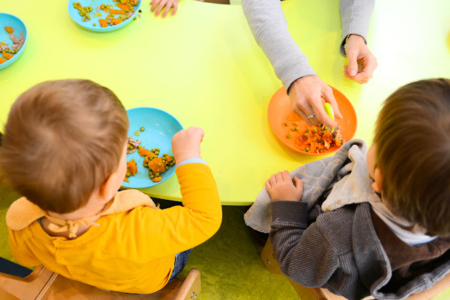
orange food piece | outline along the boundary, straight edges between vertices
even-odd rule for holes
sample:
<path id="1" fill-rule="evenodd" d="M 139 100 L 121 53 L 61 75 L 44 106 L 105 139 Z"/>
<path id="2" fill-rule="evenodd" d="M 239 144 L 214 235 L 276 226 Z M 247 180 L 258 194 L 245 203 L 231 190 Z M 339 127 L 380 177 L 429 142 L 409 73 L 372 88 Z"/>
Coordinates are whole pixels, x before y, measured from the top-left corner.
<path id="1" fill-rule="evenodd" d="M 163 177 L 159 176 L 154 178 L 151 180 L 154 182 L 160 182 L 162 178 Z"/>
<path id="2" fill-rule="evenodd" d="M 110 8 L 110 14 L 127 14 L 127 12 L 123 10 L 111 10 Z"/>
<path id="3" fill-rule="evenodd" d="M 125 10 L 130 10 L 131 8 L 132 7 L 127 4 L 119 3 L 117 3 L 116 6 L 120 8 L 122 8 L 120 9 L 127 11 Z"/>
<path id="4" fill-rule="evenodd" d="M 14 57 L 14 55 L 9 53 L 3 53 L 3 58 L 7 60 L 8 60 Z"/>
<path id="5" fill-rule="evenodd" d="M 5 26 L 5 30 L 10 34 L 13 34 L 14 30 L 12 27 L 8 26 L 6 28 Z"/>
<path id="6" fill-rule="evenodd" d="M 100 22 L 101 27 L 107 27 L 108 25 L 107 21 L 104 19 L 99 19 L 99 24 Z"/>
<path id="7" fill-rule="evenodd" d="M 117 25 L 123 22 L 121 19 L 112 19 L 111 22 L 113 25 Z"/>
<path id="8" fill-rule="evenodd" d="M 129 183 L 129 181 L 127 177 L 124 178 L 126 179 L 122 180 Z"/>
<path id="9" fill-rule="evenodd" d="M 154 155 L 154 153 L 149 150 L 142 147 L 139 147 L 138 153 L 142 156 L 148 156 L 153 157 Z"/>
<path id="10" fill-rule="evenodd" d="M 7 61 L 1 58 L 0 59 L 0 64 L 2 64 L 6 62 Z"/>
<path id="11" fill-rule="evenodd" d="M 134 159 L 130 160 L 132 161 L 127 162 L 128 170 L 129 170 L 131 175 L 134 176 L 137 172 L 137 165 Z"/>
<path id="12" fill-rule="evenodd" d="M 148 163 L 149 168 L 155 173 L 163 173 L 166 171 L 165 168 L 165 164 L 162 163 L 162 159 L 160 158 L 156 158 L 154 159 Z"/>

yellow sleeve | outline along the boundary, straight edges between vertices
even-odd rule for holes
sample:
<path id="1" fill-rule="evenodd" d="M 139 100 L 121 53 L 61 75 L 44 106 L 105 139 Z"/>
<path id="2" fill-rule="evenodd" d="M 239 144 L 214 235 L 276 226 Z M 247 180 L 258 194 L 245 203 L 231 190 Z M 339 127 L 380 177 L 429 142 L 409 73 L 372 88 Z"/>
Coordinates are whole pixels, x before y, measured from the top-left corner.
<path id="1" fill-rule="evenodd" d="M 20 236 L 19 232 L 12 230 L 8 227 L 9 237 L 9 244 L 11 252 L 13 256 L 17 261 L 20 264 L 27 267 L 33 267 L 38 265 L 42 263 L 30 252 L 25 249 L 25 247 L 21 247 L 19 246 L 20 242 L 19 243 Z"/>
<path id="2" fill-rule="evenodd" d="M 149 259 L 164 257 L 192 248 L 204 242 L 213 236 L 219 230 L 222 220 L 222 209 L 219 195 L 216 184 L 210 169 L 208 166 L 200 163 L 191 163 L 177 168 L 176 172 L 181 188 L 183 206 L 177 206 L 166 209 L 155 210 L 150 208 L 142 208 L 136 212 L 139 215 L 135 218 L 139 224 L 135 223 L 135 229 L 132 234 L 140 233 L 133 237 L 133 242 L 137 248 L 146 251 L 146 255 Z"/>

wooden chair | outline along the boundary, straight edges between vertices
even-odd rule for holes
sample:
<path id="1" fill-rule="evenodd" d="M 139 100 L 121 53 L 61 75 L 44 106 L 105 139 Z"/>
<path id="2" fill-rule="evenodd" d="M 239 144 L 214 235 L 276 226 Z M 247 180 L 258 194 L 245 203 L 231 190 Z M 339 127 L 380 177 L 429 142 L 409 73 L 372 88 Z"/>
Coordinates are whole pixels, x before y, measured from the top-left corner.
<path id="1" fill-rule="evenodd" d="M 314 288 L 309 288 L 302 286 L 288 278 L 288 279 L 298 295 L 301 300 L 347 300 L 344 297 L 336 295 L 332 293 L 326 289 Z M 408 300 L 428 300 L 432 298 L 446 289 L 450 288 L 450 273 L 442 280 L 436 284 L 430 289 L 414 295 L 409 297 Z M 271 273 L 276 274 L 280 274 L 284 276 L 275 257 L 270 239 L 268 239 L 261 254 L 261 258 L 266 267 Z M 363 300 L 375 299 L 372 297 L 367 297 Z"/>
<path id="2" fill-rule="evenodd" d="M 161 290 L 155 293 L 147 295 L 135 295 L 113 292 L 107 292 L 91 286 L 75 281 L 73 281 L 55 273 L 51 272 L 41 265 L 37 267 L 25 278 L 10 275 L 4 273 L 0 273 L 0 299 L 5 300 L 54 300 L 58 299 L 83 300 L 93 299 L 98 300 L 108 300 L 112 299 L 127 300 L 196 300 L 201 289 L 200 270 L 192 268 L 183 282 L 177 279 L 169 283 Z"/>

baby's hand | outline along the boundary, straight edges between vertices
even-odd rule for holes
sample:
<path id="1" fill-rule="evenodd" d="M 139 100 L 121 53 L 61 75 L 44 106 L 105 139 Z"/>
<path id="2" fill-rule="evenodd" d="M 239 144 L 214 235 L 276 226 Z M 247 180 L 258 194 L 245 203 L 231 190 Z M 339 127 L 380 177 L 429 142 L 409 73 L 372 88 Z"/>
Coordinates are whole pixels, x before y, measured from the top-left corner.
<path id="1" fill-rule="evenodd" d="M 273 201 L 282 200 L 296 201 L 300 201 L 303 193 L 303 185 L 302 181 L 298 178 L 294 176 L 295 186 L 292 180 L 288 171 L 284 171 L 271 176 L 269 180 L 266 181 L 265 186 Z"/>
<path id="2" fill-rule="evenodd" d="M 157 18 L 163 9 L 164 9 L 164 11 L 161 18 L 165 18 L 169 12 L 172 7 L 173 7 L 172 16 L 174 16 L 177 11 L 178 7 L 178 1 L 180 0 L 152 0 L 150 4 L 151 6 L 152 4 L 151 11 L 151 12 L 155 12 L 156 9 L 155 17 L 156 16 Z"/>
<path id="3" fill-rule="evenodd" d="M 204 135 L 204 131 L 200 128 L 194 127 L 190 127 L 189 129 L 180 131 L 173 136 L 172 143 L 172 150 L 175 159 L 178 164 L 188 159 L 193 158 L 201 158 L 200 148 L 200 144 L 203 139 Z"/>

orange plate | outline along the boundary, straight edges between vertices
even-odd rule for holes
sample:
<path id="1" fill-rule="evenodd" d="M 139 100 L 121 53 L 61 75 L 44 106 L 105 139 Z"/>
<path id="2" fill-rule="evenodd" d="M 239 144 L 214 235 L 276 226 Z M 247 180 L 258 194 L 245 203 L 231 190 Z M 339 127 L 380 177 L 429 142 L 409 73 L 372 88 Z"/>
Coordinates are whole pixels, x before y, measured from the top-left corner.
<path id="1" fill-rule="evenodd" d="M 273 131 L 279 140 L 289 148 L 297 152 L 308 155 L 323 155 L 332 153 L 337 151 L 340 147 L 334 146 L 327 151 L 322 153 L 311 153 L 303 151 L 297 148 L 295 144 L 295 138 L 287 138 L 286 135 L 293 132 L 291 130 L 292 126 L 285 126 L 285 124 L 292 112 L 290 105 L 290 100 L 285 88 L 283 86 L 275 93 L 270 102 L 268 108 L 268 117 L 269 123 Z M 343 116 L 343 119 L 336 119 L 340 127 L 342 137 L 347 141 L 351 140 L 356 132 L 357 124 L 357 118 L 356 113 L 350 101 L 338 90 L 332 87 L 334 96 L 338 104 L 340 112 Z M 307 124 L 300 116 L 296 115 L 296 120 L 291 120 L 288 122 L 298 121 L 300 129 L 305 128 Z"/>

